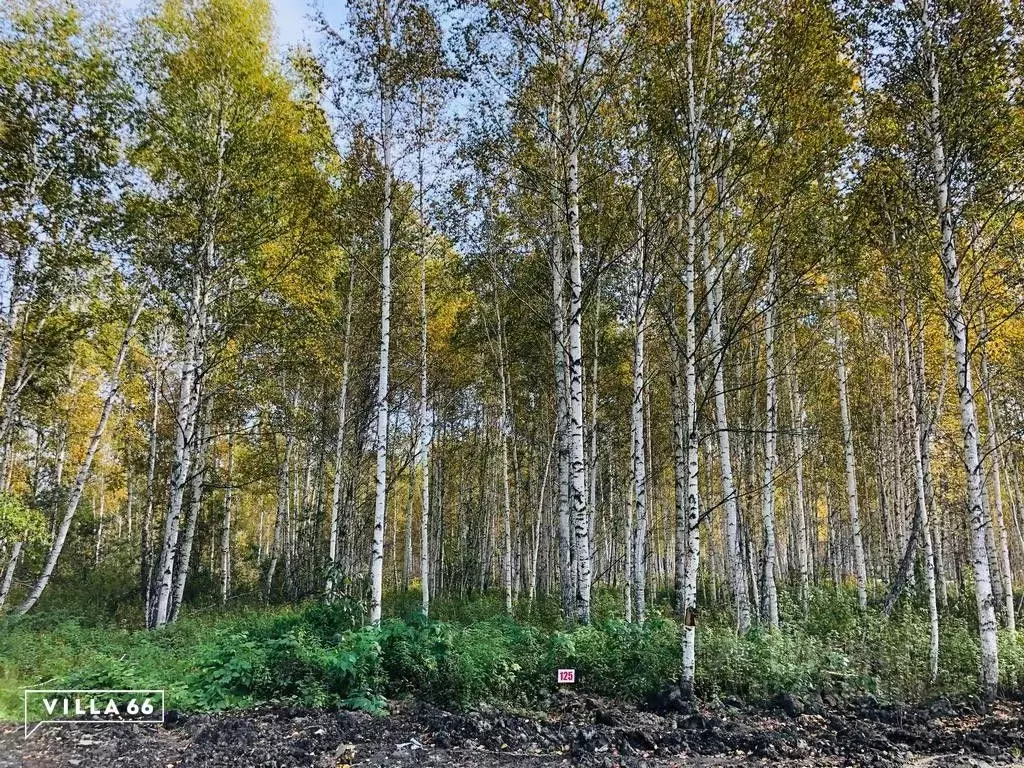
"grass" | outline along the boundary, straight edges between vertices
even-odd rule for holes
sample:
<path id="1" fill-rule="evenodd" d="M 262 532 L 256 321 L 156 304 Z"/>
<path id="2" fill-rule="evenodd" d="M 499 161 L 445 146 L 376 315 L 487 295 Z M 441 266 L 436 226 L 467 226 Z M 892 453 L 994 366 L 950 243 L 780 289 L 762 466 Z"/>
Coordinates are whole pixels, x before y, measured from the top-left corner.
<path id="1" fill-rule="evenodd" d="M 678 630 L 662 602 L 643 626 L 625 623 L 615 614 L 613 594 L 598 595 L 593 625 L 565 631 L 559 628 L 557 607 L 546 601 L 513 617 L 505 616 L 495 595 L 464 602 L 436 601 L 431 622 L 418 615 L 418 595 L 393 597 L 381 628 L 365 628 L 363 612 L 352 602 L 310 603 L 290 607 L 248 608 L 191 615 L 160 631 L 133 630 L 74 611 L 53 609 L 0 623 L 0 719 L 18 719 L 24 687 L 166 689 L 168 709 L 217 710 L 272 703 L 384 710 L 387 698 L 411 696 L 464 707 L 484 700 L 518 706 L 535 706 L 556 689 L 555 669 L 574 666 L 580 692 L 636 699 L 673 680 L 679 665 Z M 742 638 L 732 631 L 727 611 L 707 612 L 698 631 L 697 694 L 705 698 L 733 695 L 760 700 L 781 692 L 850 694 L 868 692 L 887 699 L 914 702 L 942 693 L 962 694 L 974 692 L 979 652 L 967 607 L 953 606 L 943 620 L 940 678 L 935 685 L 928 680 L 928 625 L 923 607 L 908 604 L 888 620 L 872 613 L 861 622 L 851 593 L 824 589 L 814 595 L 807 617 L 797 614 L 791 601 L 783 601 L 784 630 L 774 634 L 755 629 Z M 1024 677 L 1024 644 L 1001 637 L 1001 679 L 1006 691 L 1019 691 Z"/>

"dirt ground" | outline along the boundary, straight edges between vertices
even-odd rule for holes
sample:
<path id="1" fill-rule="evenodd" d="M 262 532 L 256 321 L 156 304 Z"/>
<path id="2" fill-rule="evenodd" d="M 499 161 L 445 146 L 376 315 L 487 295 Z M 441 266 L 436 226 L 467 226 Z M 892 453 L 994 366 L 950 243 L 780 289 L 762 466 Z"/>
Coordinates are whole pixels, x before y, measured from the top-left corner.
<path id="1" fill-rule="evenodd" d="M 362 713 L 266 708 L 228 714 L 183 715 L 171 711 L 164 726 L 43 726 L 25 740 L 22 728 L 0 725 L 0 766 L 110 768 L 119 766 L 259 768 L 339 768 L 347 766 L 535 767 L 573 765 L 590 767 L 739 766 L 845 766 L 975 768 L 1024 763 L 1024 705 L 1004 700 L 984 708 L 979 702 L 941 702 L 915 709 L 879 705 L 870 698 L 828 706 L 787 696 L 767 705 L 748 707 L 736 700 L 692 707 L 670 696 L 653 699 L 644 710 L 598 699 L 565 695 L 552 702 L 551 714 L 512 714 L 483 706 L 472 712 L 453 713 L 419 702 L 394 702 L 391 716 L 377 717 Z"/>

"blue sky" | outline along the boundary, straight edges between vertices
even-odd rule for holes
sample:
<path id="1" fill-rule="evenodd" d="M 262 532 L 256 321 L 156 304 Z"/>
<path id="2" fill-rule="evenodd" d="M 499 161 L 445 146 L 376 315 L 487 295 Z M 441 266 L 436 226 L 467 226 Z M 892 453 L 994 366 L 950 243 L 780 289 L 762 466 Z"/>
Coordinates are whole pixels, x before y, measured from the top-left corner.
<path id="1" fill-rule="evenodd" d="M 269 0 L 274 9 L 277 42 L 282 48 L 296 44 L 304 40 L 312 42 L 314 37 L 313 26 L 310 20 L 312 8 L 321 6 L 320 0 Z M 141 4 L 142 0 L 114 0 L 114 5 L 129 11 L 134 10 Z"/>

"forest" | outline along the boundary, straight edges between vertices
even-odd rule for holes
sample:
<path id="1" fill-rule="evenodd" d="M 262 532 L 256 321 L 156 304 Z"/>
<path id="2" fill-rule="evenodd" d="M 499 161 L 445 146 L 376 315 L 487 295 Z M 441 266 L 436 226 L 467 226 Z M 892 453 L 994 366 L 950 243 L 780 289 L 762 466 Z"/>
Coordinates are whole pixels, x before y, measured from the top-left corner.
<path id="1" fill-rule="evenodd" d="M 434 704 L 460 717 L 596 708 L 587 718 L 622 736 L 606 706 L 670 711 L 706 722 L 709 711 L 750 718 L 780 707 L 796 722 L 818 712 L 942 706 L 984 718 L 1006 706 L 995 755 L 1022 758 L 1024 653 L 1015 622 L 1024 605 L 1024 5 L 1014 0 L 354 0 L 305 6 L 306 40 L 282 45 L 271 0 L 144 0 L 131 10 L 99 0 L 5 0 L 0 11 L 0 721 L 21 719 L 23 688 L 160 689 L 194 731 L 257 707 L 303 707 L 372 719 Z M 19 752 L 0 734 L 0 765 L 64 765 Z M 669 747 L 613 740 L 607 754 L 671 756 Z M 596 754 L 584 736 L 558 732 L 578 757 Z M 794 765 L 861 765 L 793 752 Z M 314 740 L 350 740 L 331 719 Z M 433 733 L 436 711 L 422 709 L 416 727 Z M 250 764 L 295 765 L 273 750 Z M 574 685 L 557 685 L 559 668 L 576 669 Z"/>

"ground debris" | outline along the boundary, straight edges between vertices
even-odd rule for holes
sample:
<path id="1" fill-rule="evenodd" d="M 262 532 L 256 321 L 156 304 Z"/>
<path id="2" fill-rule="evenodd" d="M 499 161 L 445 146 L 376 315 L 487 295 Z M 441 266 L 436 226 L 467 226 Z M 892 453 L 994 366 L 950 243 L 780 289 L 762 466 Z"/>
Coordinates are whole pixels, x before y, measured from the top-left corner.
<path id="1" fill-rule="evenodd" d="M 1024 763 L 1024 706 L 1005 701 L 989 707 L 943 700 L 920 708 L 886 706 L 867 696 L 838 707 L 823 709 L 795 697 L 780 697 L 760 708 L 737 701 L 709 705 L 685 704 L 669 691 L 640 709 L 616 701 L 563 695 L 554 710 L 537 717 L 513 713 L 485 705 L 466 712 L 450 712 L 425 703 L 409 702 L 385 718 L 355 713 L 268 707 L 233 713 L 180 715 L 163 727 L 132 726 L 102 731 L 97 727 L 42 726 L 28 741 L 11 725 L 0 731 L 0 768 L 86 766 L 174 765 L 184 768 L 240 768 L 257 765 L 269 768 L 356 768 L 363 766 L 481 768 L 577 765 L 589 768 L 665 768 L 682 765 L 704 768 L 742 766 L 920 768 L 989 768 Z"/>

